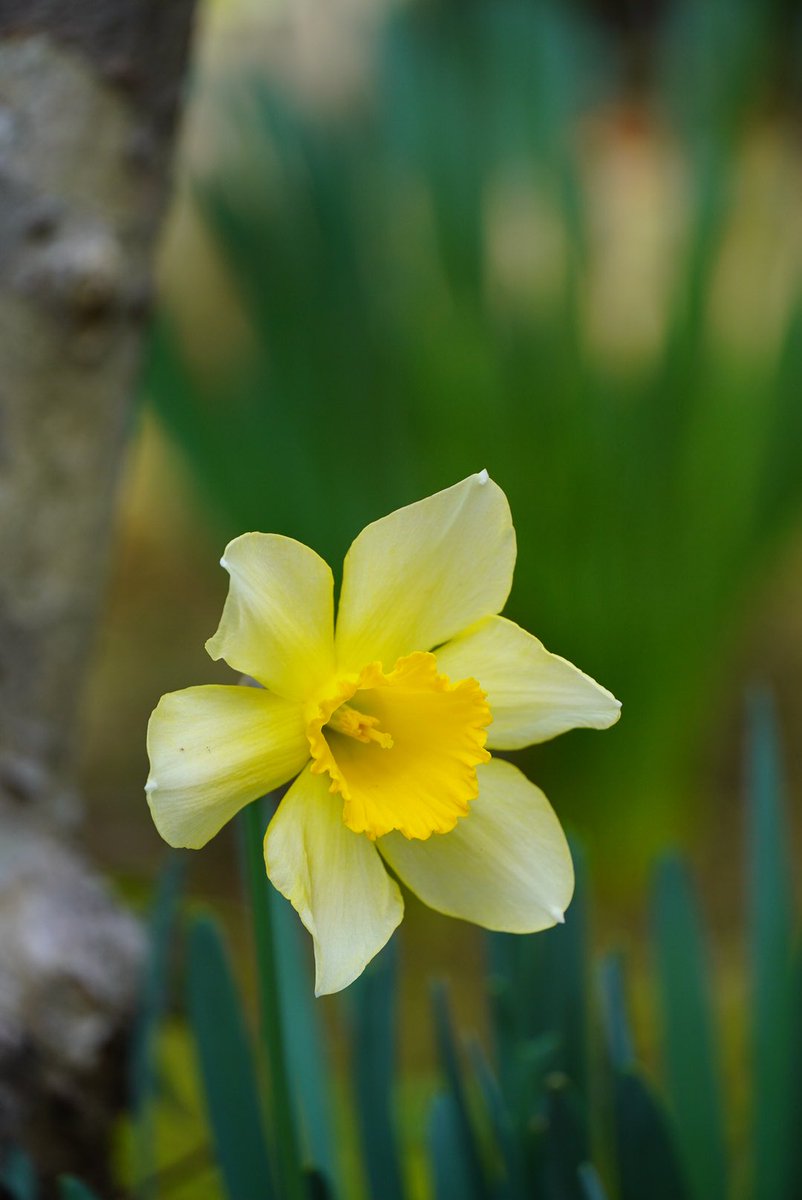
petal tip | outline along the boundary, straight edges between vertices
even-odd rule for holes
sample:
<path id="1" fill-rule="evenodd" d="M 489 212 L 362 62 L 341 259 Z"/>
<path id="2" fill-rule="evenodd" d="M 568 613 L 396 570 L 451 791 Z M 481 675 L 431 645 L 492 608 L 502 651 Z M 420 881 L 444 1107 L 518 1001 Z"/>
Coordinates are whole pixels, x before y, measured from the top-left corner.
<path id="1" fill-rule="evenodd" d="M 549 915 L 553 918 L 556 924 L 565 924 L 565 916 L 564 911 L 555 905 L 550 905 L 548 908 Z"/>
<path id="2" fill-rule="evenodd" d="M 487 469 L 484 468 L 476 474 L 476 480 L 480 485 L 484 485 L 488 483 L 490 477 Z"/>
<path id="3" fill-rule="evenodd" d="M 156 790 L 157 786 L 156 780 L 152 778 L 148 778 L 148 780 L 146 781 L 144 789 L 147 794 L 149 794 Z"/>

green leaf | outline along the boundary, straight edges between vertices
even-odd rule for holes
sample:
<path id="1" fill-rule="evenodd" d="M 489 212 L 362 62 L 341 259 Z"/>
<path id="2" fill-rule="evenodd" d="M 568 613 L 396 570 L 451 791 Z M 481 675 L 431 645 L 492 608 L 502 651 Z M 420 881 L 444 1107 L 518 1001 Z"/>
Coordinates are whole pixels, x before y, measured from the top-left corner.
<path id="1" fill-rule="evenodd" d="M 541 1162 L 543 1155 L 542 1138 L 542 1128 L 545 1122 L 545 1115 L 549 1077 L 555 1072 L 560 1048 L 558 1036 L 552 1034 L 545 1034 L 540 1037 L 523 1042 L 518 1049 L 517 1064 L 520 1078 L 516 1098 L 518 1105 L 516 1125 L 516 1134 L 522 1150 L 530 1187 L 534 1187 L 541 1174 Z"/>
<path id="2" fill-rule="evenodd" d="M 462 1114 L 452 1093 L 441 1093 L 432 1101 L 429 1129 L 429 1151 L 435 1200 L 466 1200 L 477 1195 L 477 1182 L 469 1157 L 465 1153 L 465 1137 Z"/>
<path id="3" fill-rule="evenodd" d="M 608 1055 L 614 1068 L 619 1071 L 625 1071 L 631 1068 L 634 1063 L 634 1051 L 626 1005 L 622 957 L 617 954 L 608 956 L 602 961 L 601 970 L 602 998 L 602 1007 Z"/>
<path id="4" fill-rule="evenodd" d="M 506 1179 L 501 1191 L 502 1197 L 523 1197 L 527 1194 L 524 1156 L 509 1110 L 480 1043 L 475 1037 L 468 1041 L 468 1052 L 475 1080 L 484 1103 L 489 1125 L 494 1135 L 504 1166 Z"/>
<path id="5" fill-rule="evenodd" d="M 3 1162 L 0 1168 L 0 1185 L 8 1191 L 14 1200 L 36 1200 L 38 1193 L 37 1178 L 33 1164 L 29 1156 L 22 1150 L 16 1147 L 12 1147 L 3 1155 Z"/>
<path id="6" fill-rule="evenodd" d="M 584 1163 L 580 1167 L 578 1172 L 582 1191 L 581 1193 L 585 1200 L 607 1200 L 607 1196 L 599 1176 L 594 1166 L 589 1163 Z"/>
<path id="7" fill-rule="evenodd" d="M 691 0 L 681 0 L 668 10 L 670 17 L 660 45 L 665 73 L 663 82 L 667 99 L 672 105 L 688 139 L 700 155 L 711 146 L 725 146 L 748 114 L 756 98 L 756 89 L 760 84 L 766 49 L 765 43 L 772 4 L 756 5 L 747 0 L 710 0 L 700 5 Z"/>
<path id="8" fill-rule="evenodd" d="M 467 1188 L 462 1194 L 465 1200 L 488 1200 L 490 1192 L 486 1179 L 479 1144 L 471 1120 L 456 1040 L 445 985 L 440 981 L 431 988 L 437 1051 L 448 1089 L 443 1105 L 439 1106 L 433 1120 L 438 1128 L 442 1125 L 445 1131 L 443 1135 L 449 1147 L 457 1150 L 468 1179 Z M 437 1160 L 442 1165 L 442 1157 Z"/>
<path id="9" fill-rule="evenodd" d="M 530 956 L 529 974 L 524 1000 L 528 1008 L 529 1034 L 535 1036 L 556 1035 L 560 1044 L 554 1068 L 566 1074 L 580 1095 L 586 1095 L 588 1078 L 587 979 L 588 950 L 587 935 L 587 876 L 584 851 L 572 840 L 571 849 L 575 873 L 575 889 L 572 901 L 565 915 L 565 923 L 538 934 L 525 936 L 522 940 Z"/>
<path id="10" fill-rule="evenodd" d="M 796 1114 L 802 1113 L 802 947 L 798 947 L 794 956 L 793 979 L 793 991 L 795 999 L 794 1012 L 794 1021 L 789 1058 L 789 1073 L 792 1079 L 791 1096 L 791 1111 Z M 802 1200 L 802 1141 L 797 1137 L 793 1143 L 789 1174 L 791 1181 L 790 1195 L 793 1200 Z"/>
<path id="11" fill-rule="evenodd" d="M 576 880 L 575 894 L 562 925 L 538 934 L 525 936 L 493 933 L 488 936 L 489 986 L 494 1045 L 502 1091 L 513 1118 L 521 1127 L 531 1119 L 534 1101 L 531 1062 L 526 1062 L 534 1045 L 541 1049 L 551 1045 L 542 1066 L 567 1074 L 582 1100 L 585 1113 L 589 1107 L 588 1027 L 587 1010 L 587 893 L 585 860 L 582 850 L 572 843 Z"/>
<path id="12" fill-rule="evenodd" d="M 160 1025 L 169 1002 L 171 950 L 187 866 L 188 855 L 172 852 L 168 857 L 160 876 L 148 923 L 148 954 L 144 971 L 137 1018 L 133 1032 L 129 1064 L 131 1104 L 134 1119 L 135 1159 L 138 1178 L 137 1195 L 143 1200 L 154 1193 L 145 1181 L 154 1179 L 156 1167 L 155 1132 L 153 1125 L 153 1106 L 159 1085 L 156 1057 L 156 1042 Z"/>
<path id="13" fill-rule="evenodd" d="M 634 1053 L 626 1002 L 622 959 L 620 955 L 609 955 L 602 963 L 602 999 L 607 1048 L 613 1075 L 613 1120 L 620 1192 L 620 1200 L 691 1200 L 671 1125 L 664 1107 L 635 1069 Z"/>
<path id="14" fill-rule="evenodd" d="M 562 1200 L 585 1200 L 578 1171 L 590 1154 L 587 1133 L 587 1121 L 581 1098 L 566 1076 L 555 1072 L 547 1081 L 545 1113 L 547 1123 L 541 1148 L 540 1165 L 544 1181 L 544 1195 Z"/>
<path id="15" fill-rule="evenodd" d="M 195 1039 L 205 1096 L 218 1162 L 229 1200 L 254 1200 L 255 1195 L 266 1200 L 276 1197 L 262 1122 L 260 1099 L 254 1068 L 256 1057 L 248 1033 L 224 944 L 216 923 L 208 917 L 200 917 L 191 926 L 188 939 L 188 1011 Z"/>
<path id="16" fill-rule="evenodd" d="M 793 907 L 789 833 L 784 811 L 782 776 L 777 731 L 770 699 L 764 695 L 754 697 L 751 708 L 751 740 L 748 767 L 747 815 L 749 943 L 751 978 L 751 1033 L 753 1152 L 753 1200 L 784 1200 L 791 1192 L 790 1165 L 798 1115 L 792 1109 L 791 1047 L 793 1034 L 794 1002 L 792 962 L 793 934 Z"/>
<path id="17" fill-rule="evenodd" d="M 697 1200 L 724 1200 L 728 1193 L 727 1157 L 715 1040 L 702 932 L 686 871 L 679 859 L 667 858 L 659 865 L 654 890 L 653 917 L 663 1035 L 663 1060 L 677 1133 L 692 1190 Z"/>
<path id="18" fill-rule="evenodd" d="M 305 1200 L 334 1200 L 335 1193 L 327 1177 L 319 1171 L 312 1169 L 303 1172 L 303 1179 Z"/>
<path id="19" fill-rule="evenodd" d="M 331 1194 L 336 1194 L 338 1169 L 332 1125 L 333 1083 L 330 1074 L 328 1049 L 321 1024 L 320 1007 L 315 999 L 313 981 L 306 952 L 308 936 L 290 903 L 270 885 L 267 900 L 272 909 L 277 959 L 280 964 L 279 983 L 288 1074 L 297 1109 L 298 1124 L 305 1152 L 304 1160 L 314 1165 L 327 1180 Z"/>
<path id="20" fill-rule="evenodd" d="M 490 933 L 486 938 L 488 970 L 486 983 L 489 1007 L 494 1058 L 502 1092 L 509 1106 L 517 1113 L 519 1107 L 514 1098 L 518 1090 L 517 1069 L 517 1048 L 522 1037 L 520 1013 L 515 986 L 515 957 L 516 943 L 512 937 L 504 934 Z"/>
<path id="21" fill-rule="evenodd" d="M 397 1053 L 398 954 L 396 941 L 392 940 L 349 990 L 351 1025 L 351 1066 L 363 1160 L 371 1196 L 376 1200 L 403 1200 L 405 1192 L 393 1102 Z"/>
<path id="22" fill-rule="evenodd" d="M 284 1027 L 279 962 L 271 894 L 272 888 L 265 871 L 264 850 L 264 831 L 268 823 L 269 801 L 267 797 L 245 807 L 239 815 L 238 822 L 241 836 L 243 880 L 250 910 L 253 951 L 257 969 L 259 1026 L 257 1046 L 261 1051 L 262 1082 L 267 1084 L 266 1098 L 271 1124 L 273 1161 L 275 1168 L 277 1189 L 285 1200 L 304 1200 L 302 1173 L 303 1168 L 296 1119 L 296 1097 L 292 1089 L 287 1060 L 287 1045 Z"/>
<path id="23" fill-rule="evenodd" d="M 96 1194 L 78 1179 L 70 1176 L 62 1176 L 59 1181 L 59 1194 L 60 1200 L 97 1200 Z"/>
<path id="24" fill-rule="evenodd" d="M 665 1110 L 647 1084 L 633 1071 L 616 1071 L 614 1081 L 614 1107 L 615 1137 L 621 1200 L 688 1200 L 689 1195 L 673 1133 Z"/>

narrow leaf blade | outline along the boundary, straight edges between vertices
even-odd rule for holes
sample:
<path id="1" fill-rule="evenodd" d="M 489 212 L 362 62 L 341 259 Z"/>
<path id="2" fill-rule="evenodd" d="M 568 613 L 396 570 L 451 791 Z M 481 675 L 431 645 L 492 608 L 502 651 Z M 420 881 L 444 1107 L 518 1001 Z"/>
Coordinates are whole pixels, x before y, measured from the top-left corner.
<path id="1" fill-rule="evenodd" d="M 200 917 L 191 926 L 188 941 L 188 1011 L 196 1043 L 206 1102 L 219 1165 L 229 1200 L 253 1200 L 254 1194 L 269 1200 L 275 1197 L 268 1155 L 261 1118 L 261 1105 L 254 1068 L 255 1056 L 248 1034 L 224 944 L 216 923 L 208 917 Z"/>
<path id="2" fill-rule="evenodd" d="M 148 1200 L 153 1194 L 152 1180 L 156 1170 L 154 1105 L 159 1087 L 156 1045 L 160 1026 L 169 1002 L 170 972 L 170 957 L 187 867 L 187 856 L 173 851 L 160 875 L 148 922 L 148 954 L 143 975 L 137 1018 L 133 1032 L 129 1063 L 129 1084 L 134 1128 L 137 1189 L 140 1200 Z"/>
<path id="3" fill-rule="evenodd" d="M 326 1044 L 320 1021 L 320 1010 L 315 1000 L 310 970 L 304 956 L 305 945 L 302 939 L 308 937 L 292 907 L 276 889 L 269 887 L 268 901 L 272 910 L 278 960 L 281 964 L 279 981 L 288 1071 L 297 1109 L 298 1123 L 307 1161 L 325 1178 L 331 1193 L 336 1193 L 338 1169 L 332 1125 L 333 1087 Z"/>
<path id="4" fill-rule="evenodd" d="M 467 1190 L 462 1193 L 466 1200 L 488 1200 L 489 1193 L 479 1147 L 470 1116 L 457 1045 L 445 987 L 441 982 L 433 987 L 432 996 L 436 1043 L 441 1064 L 448 1088 L 447 1103 L 436 1120 L 442 1124 L 445 1131 L 444 1136 L 451 1144 L 456 1137 L 459 1142 L 459 1154 L 465 1166 L 468 1179 Z"/>
<path id="5" fill-rule="evenodd" d="M 681 861 L 669 857 L 660 864 L 655 883 L 653 914 L 660 1005 L 662 1012 L 665 1069 L 678 1136 L 692 1189 L 697 1200 L 725 1200 L 727 1193 L 727 1159 L 716 1049 L 702 934 L 689 880 Z"/>
<path id="6" fill-rule="evenodd" d="M 793 909 L 788 830 L 784 812 L 782 772 L 776 725 L 769 697 L 761 695 L 754 698 L 751 710 L 751 733 L 748 764 L 747 816 L 749 939 L 751 982 L 751 1032 L 753 1127 L 753 1200 L 782 1200 L 789 1194 L 792 1146 L 795 1132 L 792 1108 L 792 1084 L 789 1060 L 793 1025 L 792 960 L 793 932 Z"/>
<path id="7" fill-rule="evenodd" d="M 581 1164 L 578 1172 L 584 1200 L 607 1200 L 607 1196 L 599 1175 L 594 1166 L 589 1163 Z"/>
<path id="8" fill-rule="evenodd" d="M 59 1194 L 60 1200 L 97 1200 L 96 1194 L 83 1183 L 79 1180 L 70 1176 L 64 1176 L 59 1181 Z"/>
<path id="9" fill-rule="evenodd" d="M 18 1148 L 13 1147 L 4 1154 L 3 1166 L 0 1170 L 0 1187 L 4 1188 L 14 1200 L 36 1200 L 38 1193 L 36 1173 L 31 1159 L 25 1152 Z"/>
<path id="10" fill-rule="evenodd" d="M 351 988 L 352 1044 L 352 1072 L 363 1157 L 371 1197 L 375 1200 L 403 1200 L 405 1193 L 393 1106 L 397 1033 L 397 943 L 392 941 Z"/>
<path id="11" fill-rule="evenodd" d="M 475 1179 L 464 1151 L 464 1131 L 458 1105 L 452 1094 L 443 1092 L 434 1098 L 431 1111 L 429 1133 L 429 1149 L 432 1173 L 432 1181 L 435 1200 L 464 1200 L 475 1195 Z"/>
<path id="12" fill-rule="evenodd" d="M 614 1086 L 614 1114 L 621 1200 L 690 1200 L 677 1148 L 666 1112 L 649 1087 L 634 1071 L 616 1071 Z"/>
<path id="13" fill-rule="evenodd" d="M 602 1010 L 608 1055 L 614 1068 L 619 1071 L 626 1071 L 634 1064 L 634 1052 L 625 1000 L 623 966 L 620 955 L 609 955 L 603 960 L 601 968 L 602 1002 Z"/>

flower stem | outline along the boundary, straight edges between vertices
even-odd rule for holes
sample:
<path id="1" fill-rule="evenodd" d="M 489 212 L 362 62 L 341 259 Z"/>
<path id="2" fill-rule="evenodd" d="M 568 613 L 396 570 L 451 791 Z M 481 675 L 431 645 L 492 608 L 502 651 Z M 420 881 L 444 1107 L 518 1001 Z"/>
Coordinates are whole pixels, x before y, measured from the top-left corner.
<path id="1" fill-rule="evenodd" d="M 263 852 L 264 820 L 262 802 L 247 805 L 241 815 L 244 849 L 245 875 L 252 916 L 252 926 L 258 978 L 260 1027 L 269 1080 L 269 1102 L 274 1134 L 273 1145 L 282 1200 L 304 1200 L 305 1195 L 294 1109 L 285 1054 L 275 940 L 269 891 L 270 885 L 266 875 Z"/>

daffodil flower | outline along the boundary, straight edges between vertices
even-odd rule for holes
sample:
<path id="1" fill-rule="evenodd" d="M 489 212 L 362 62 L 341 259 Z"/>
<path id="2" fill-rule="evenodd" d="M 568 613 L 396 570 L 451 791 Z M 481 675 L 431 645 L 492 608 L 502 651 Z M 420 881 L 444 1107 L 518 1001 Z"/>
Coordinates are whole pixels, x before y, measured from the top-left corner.
<path id="1" fill-rule="evenodd" d="M 293 779 L 267 829 L 264 846 L 267 875 L 290 901 L 314 939 L 317 995 L 349 986 L 401 922 L 404 901 L 393 873 L 432 908 L 491 929 L 522 933 L 538 931 L 562 921 L 573 892 L 573 867 L 564 834 L 545 796 L 513 764 L 489 755 L 538 743 L 574 727 L 606 728 L 618 720 L 620 704 L 609 692 L 500 613 L 510 592 L 517 545 L 509 507 L 503 491 L 483 471 L 365 527 L 347 552 L 335 629 L 332 571 L 315 552 L 292 538 L 248 532 L 228 544 L 222 561 L 231 581 L 218 631 L 206 644 L 209 653 L 262 686 L 197 686 L 163 696 L 149 721 L 148 740 L 151 770 L 146 789 L 155 825 L 170 845 L 200 848 L 244 806 Z"/>

